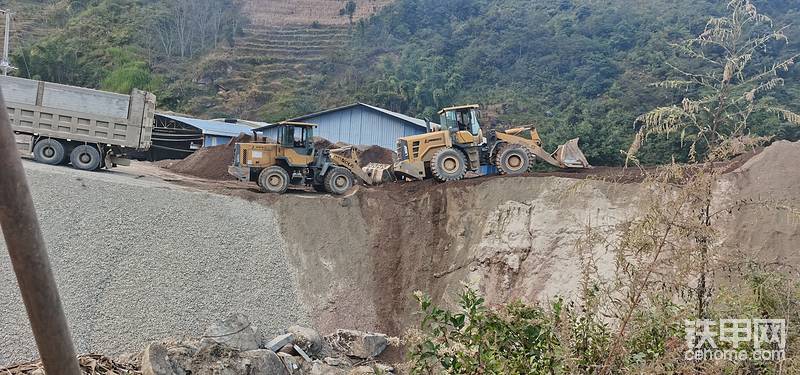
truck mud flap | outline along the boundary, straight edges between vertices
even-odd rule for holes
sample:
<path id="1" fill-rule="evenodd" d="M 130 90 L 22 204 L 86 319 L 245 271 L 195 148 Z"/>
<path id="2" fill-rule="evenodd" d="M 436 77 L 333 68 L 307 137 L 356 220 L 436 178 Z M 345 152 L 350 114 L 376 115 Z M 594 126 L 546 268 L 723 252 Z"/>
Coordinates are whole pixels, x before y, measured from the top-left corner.
<path id="1" fill-rule="evenodd" d="M 126 158 L 112 156 L 109 158 L 112 164 L 112 165 L 125 166 L 130 166 L 131 164 L 131 160 Z"/>
<path id="2" fill-rule="evenodd" d="M 21 155 L 29 157 L 32 155 L 33 143 L 33 136 L 24 134 L 15 134 L 14 136 L 17 149 Z"/>

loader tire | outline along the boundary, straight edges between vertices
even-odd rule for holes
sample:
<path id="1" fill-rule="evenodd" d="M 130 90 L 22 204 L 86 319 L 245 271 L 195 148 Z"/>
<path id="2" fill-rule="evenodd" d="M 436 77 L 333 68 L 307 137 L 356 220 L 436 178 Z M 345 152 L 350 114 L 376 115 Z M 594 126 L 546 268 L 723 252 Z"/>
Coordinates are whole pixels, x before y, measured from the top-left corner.
<path id="1" fill-rule="evenodd" d="M 497 155 L 495 163 L 499 173 L 503 175 L 516 175 L 525 173 L 530 171 L 534 162 L 534 157 L 528 148 L 524 146 L 515 144 L 507 144 L 502 146 Z"/>
<path id="2" fill-rule="evenodd" d="M 436 180 L 442 182 L 451 181 L 455 181 L 463 179 L 466 173 L 466 159 L 463 153 L 458 150 L 451 148 L 444 148 L 435 153 L 430 163 L 431 172 Z"/>
<path id="3" fill-rule="evenodd" d="M 354 176 L 349 170 L 339 167 L 333 167 L 325 174 L 324 183 L 325 189 L 330 193 L 336 195 L 342 195 L 354 185 Z"/>
<path id="4" fill-rule="evenodd" d="M 321 185 L 315 184 L 311 186 L 315 191 L 323 193 L 328 191 L 326 189 L 324 185 L 325 184 Z"/>
<path id="5" fill-rule="evenodd" d="M 34 160 L 41 163 L 53 165 L 61 164 L 65 158 L 65 148 L 58 140 L 47 138 L 49 139 L 43 139 L 36 143 L 33 150 Z"/>
<path id="6" fill-rule="evenodd" d="M 262 170 L 259 175 L 257 183 L 263 192 L 281 194 L 287 191 L 290 181 L 289 173 L 283 168 L 278 166 L 273 166 Z"/>

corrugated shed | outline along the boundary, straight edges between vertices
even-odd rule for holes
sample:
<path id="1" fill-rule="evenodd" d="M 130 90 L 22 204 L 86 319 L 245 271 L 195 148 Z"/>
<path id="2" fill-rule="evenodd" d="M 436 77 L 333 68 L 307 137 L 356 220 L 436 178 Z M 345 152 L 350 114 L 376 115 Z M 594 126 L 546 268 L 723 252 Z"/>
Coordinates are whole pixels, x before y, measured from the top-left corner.
<path id="1" fill-rule="evenodd" d="M 377 107 L 361 103 L 356 103 L 351 105 L 332 109 L 295 118 L 288 120 L 312 123 L 319 126 L 316 130 L 315 135 L 325 138 L 333 142 L 343 142 L 360 145 L 378 145 L 385 148 L 391 149 L 395 148 L 397 138 L 412 135 L 425 133 L 427 129 L 425 121 Z M 277 129 L 262 129 L 265 136 L 275 139 L 277 138 Z"/>
<path id="2" fill-rule="evenodd" d="M 250 134 L 253 130 L 253 127 L 238 123 L 229 123 L 220 121 L 191 118 L 161 113 L 157 113 L 157 115 L 180 122 L 199 129 L 206 135 L 221 136 L 231 138 L 235 137 L 242 133 Z"/>

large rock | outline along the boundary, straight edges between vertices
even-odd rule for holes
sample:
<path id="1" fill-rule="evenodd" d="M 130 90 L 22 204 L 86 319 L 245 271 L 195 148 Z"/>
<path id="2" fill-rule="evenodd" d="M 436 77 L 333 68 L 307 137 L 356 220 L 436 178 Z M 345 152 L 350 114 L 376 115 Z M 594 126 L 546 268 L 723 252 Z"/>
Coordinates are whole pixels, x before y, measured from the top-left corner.
<path id="1" fill-rule="evenodd" d="M 237 375 L 241 374 L 256 375 L 289 375 L 289 373 L 284 365 L 283 361 L 273 351 L 266 349 L 259 349 L 240 352 L 230 347 L 223 344 L 211 343 L 201 348 L 193 359 L 191 371 L 193 375 Z"/>
<path id="2" fill-rule="evenodd" d="M 168 359 L 168 353 L 166 347 L 159 343 L 150 343 L 145 349 L 142 355 L 141 370 L 143 375 L 176 375 Z"/>
<path id="3" fill-rule="evenodd" d="M 271 340 L 266 344 L 266 348 L 271 350 L 274 352 L 278 352 L 284 347 L 291 344 L 293 340 L 293 335 L 290 333 L 285 333 L 287 334 L 280 335 L 276 337 Z"/>
<path id="4" fill-rule="evenodd" d="M 239 368 L 243 371 L 242 374 L 257 375 L 290 375 L 282 360 L 273 351 L 266 349 L 259 349 L 240 353 L 242 360 Z"/>
<path id="5" fill-rule="evenodd" d="M 199 340 L 189 339 L 182 339 L 180 340 L 167 340 L 162 342 L 167 349 L 167 354 L 170 362 L 176 375 L 186 375 L 191 374 L 191 362 L 198 350 Z"/>
<path id="6" fill-rule="evenodd" d="M 334 367 L 321 362 L 315 362 L 312 366 L 310 373 L 310 375 L 346 375 L 347 373 L 345 370 Z"/>
<path id="7" fill-rule="evenodd" d="M 204 345 L 210 342 L 224 344 L 236 349 L 243 351 L 254 350 L 258 349 L 261 342 L 261 335 L 259 331 L 250 321 L 247 317 L 241 314 L 234 314 L 224 320 L 213 323 L 206 330 L 201 343 Z"/>
<path id="8" fill-rule="evenodd" d="M 293 335 L 293 344 L 298 346 L 310 356 L 315 356 L 323 349 L 323 340 L 320 334 L 316 330 L 309 328 L 296 325 L 289 327 L 287 331 Z"/>
<path id="9" fill-rule="evenodd" d="M 327 337 L 333 348 L 342 351 L 349 356 L 366 359 L 376 357 L 382 353 L 388 345 L 388 337 L 384 334 L 364 332 L 360 331 L 339 329 L 333 334 Z"/>
<path id="10" fill-rule="evenodd" d="M 286 353 L 277 353 L 278 356 L 283 362 L 290 375 L 297 375 L 306 374 L 310 369 L 304 359 L 297 357 L 291 355 Z"/>

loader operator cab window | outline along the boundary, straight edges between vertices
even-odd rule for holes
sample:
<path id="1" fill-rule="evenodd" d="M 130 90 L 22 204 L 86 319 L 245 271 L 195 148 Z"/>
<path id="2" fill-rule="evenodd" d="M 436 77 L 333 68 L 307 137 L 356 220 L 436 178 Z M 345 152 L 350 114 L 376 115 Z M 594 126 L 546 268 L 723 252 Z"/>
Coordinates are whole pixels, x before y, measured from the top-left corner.
<path id="1" fill-rule="evenodd" d="M 311 139 L 313 136 L 313 127 L 307 126 L 294 126 L 288 125 L 280 128 L 279 133 L 280 131 L 279 137 L 282 146 L 294 148 L 310 148 L 311 143 Z"/>
<path id="2" fill-rule="evenodd" d="M 304 147 L 304 143 L 303 134 L 302 128 L 294 128 L 294 147 Z"/>
<path id="3" fill-rule="evenodd" d="M 480 131 L 479 114 L 478 110 L 474 108 L 465 108 L 463 109 L 457 109 L 444 112 L 441 119 L 442 124 L 452 131 L 468 131 L 473 135 L 478 135 Z"/>
<path id="4" fill-rule="evenodd" d="M 457 131 L 457 112 L 453 111 L 446 111 L 441 114 L 440 122 L 443 128 Z"/>
<path id="5" fill-rule="evenodd" d="M 458 130 L 460 131 L 469 130 L 470 119 L 469 112 L 463 111 L 459 111 L 457 114 L 457 120 Z"/>
<path id="6" fill-rule="evenodd" d="M 478 109 L 472 108 L 469 112 L 469 118 L 470 116 L 469 123 L 470 125 L 468 130 L 470 131 L 472 135 L 478 135 L 481 129 L 480 127 L 479 118 L 479 113 Z"/>

